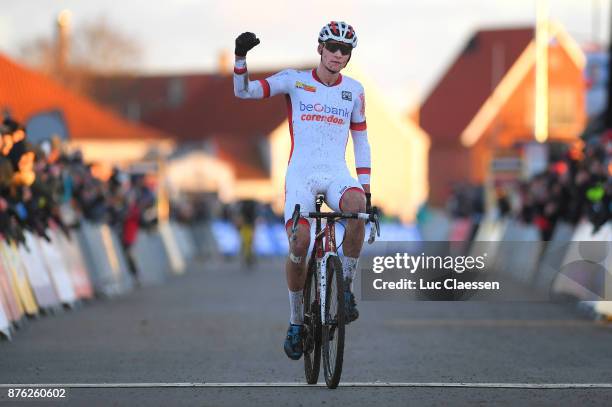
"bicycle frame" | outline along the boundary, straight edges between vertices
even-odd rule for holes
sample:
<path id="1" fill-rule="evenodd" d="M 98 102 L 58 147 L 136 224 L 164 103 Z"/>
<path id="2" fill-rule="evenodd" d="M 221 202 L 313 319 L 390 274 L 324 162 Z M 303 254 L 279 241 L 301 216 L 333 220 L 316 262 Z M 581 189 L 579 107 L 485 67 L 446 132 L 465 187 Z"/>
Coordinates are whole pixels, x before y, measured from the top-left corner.
<path id="1" fill-rule="evenodd" d="M 336 252 L 335 229 L 335 220 L 332 218 L 327 220 L 325 228 L 321 230 L 321 218 L 316 218 L 315 241 L 315 251 L 317 271 L 319 274 L 319 285 L 317 291 L 317 295 L 320 305 L 321 325 L 329 325 L 328 317 L 325 311 L 326 303 L 327 279 L 327 261 L 330 256 L 338 256 Z M 316 201 L 316 211 L 319 213 L 323 202 L 323 198 L 319 196 Z M 324 239 L 325 245 L 322 244 Z"/>
<path id="2" fill-rule="evenodd" d="M 327 284 L 327 261 L 332 256 L 338 256 L 335 237 L 335 226 L 336 218 L 347 218 L 360 219 L 374 222 L 370 233 L 369 244 L 373 243 L 376 235 L 380 235 L 380 230 L 376 207 L 373 214 L 363 213 L 321 213 L 321 207 L 324 201 L 323 195 L 317 195 L 315 203 L 316 213 L 300 212 L 300 204 L 296 205 L 292 218 L 292 234 L 289 240 L 294 240 L 298 221 L 300 216 L 315 218 L 316 222 L 314 249 L 316 264 L 316 270 L 319 274 L 319 283 L 316 289 L 316 298 L 320 301 L 321 313 L 321 323 L 328 326 L 330 323 L 325 312 Z M 325 228 L 322 228 L 321 217 L 326 217 L 326 223 Z"/>

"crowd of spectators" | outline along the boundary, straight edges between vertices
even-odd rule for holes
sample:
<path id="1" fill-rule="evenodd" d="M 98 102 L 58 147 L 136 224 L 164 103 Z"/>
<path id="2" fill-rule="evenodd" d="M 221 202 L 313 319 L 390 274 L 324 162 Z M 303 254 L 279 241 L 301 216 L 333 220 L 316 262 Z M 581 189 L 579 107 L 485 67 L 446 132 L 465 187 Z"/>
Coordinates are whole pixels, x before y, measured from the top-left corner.
<path id="1" fill-rule="evenodd" d="M 549 163 L 546 170 L 527 180 L 499 185 L 495 188 L 496 210 L 499 216 L 514 218 L 537 227 L 543 240 L 551 240 L 557 222 L 564 222 L 574 226 L 582 219 L 588 219 L 593 226 L 592 232 L 596 233 L 610 218 L 612 201 L 612 140 L 611 131 L 585 141 L 581 140 L 566 148 L 560 156 Z M 446 208 L 452 217 L 472 218 L 477 224 L 484 213 L 484 192 L 482 187 L 467 184 L 455 185 L 452 196 Z"/>
<path id="2" fill-rule="evenodd" d="M 611 208 L 612 186 L 610 170 L 610 157 L 612 157 L 612 137 L 600 137 L 592 140 L 581 149 L 577 148 L 570 149 L 564 157 L 550 164 L 545 172 L 539 174 L 521 186 L 520 192 L 521 200 L 520 219 L 526 222 L 536 224 L 543 240 L 551 240 L 556 223 L 562 221 L 575 226 L 582 218 L 587 218 L 593 226 L 593 233 L 597 232 L 610 218 Z"/>
<path id="3" fill-rule="evenodd" d="M 58 136 L 38 144 L 29 143 L 25 126 L 7 116 L 0 125 L 0 232 L 3 239 L 26 245 L 25 235 L 28 231 L 45 239 L 50 240 L 50 229 L 59 229 L 70 238 L 72 228 L 77 227 L 83 219 L 96 223 L 107 223 L 116 230 L 130 259 L 129 250 L 134 243 L 140 227 L 155 224 L 155 194 L 146 184 L 142 175 L 131 176 L 116 169 L 109 175 L 103 173 L 97 165 L 85 163 L 79 151 L 69 153 Z M 132 261 L 130 268 L 135 277 L 137 272 Z"/>

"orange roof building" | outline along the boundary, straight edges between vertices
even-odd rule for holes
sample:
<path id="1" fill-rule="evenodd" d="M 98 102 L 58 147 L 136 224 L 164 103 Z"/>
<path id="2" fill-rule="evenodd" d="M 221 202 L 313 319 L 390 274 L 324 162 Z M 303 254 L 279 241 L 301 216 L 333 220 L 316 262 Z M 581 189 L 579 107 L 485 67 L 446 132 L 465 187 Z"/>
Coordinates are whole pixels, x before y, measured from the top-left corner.
<path id="1" fill-rule="evenodd" d="M 534 138 L 536 49 L 534 28 L 483 30 L 476 32 L 423 103 L 420 112 L 420 125 L 431 137 L 429 168 L 430 202 L 437 206 L 445 205 L 454 183 L 482 184 L 491 176 L 495 177 L 496 168 L 502 168 L 508 164 L 515 167 L 513 176 L 526 176 L 525 168 L 531 166 L 529 151 L 542 152 L 538 157 L 545 157 L 551 144 L 574 141 L 583 130 L 586 120 L 583 72 L 585 59 L 577 44 L 559 25 L 551 24 L 548 41 L 548 143 L 538 145 Z"/>
<path id="2" fill-rule="evenodd" d="M 287 122 L 286 104 L 282 97 L 256 101 L 243 101 L 234 96 L 232 74 L 191 74 L 138 76 L 134 77 L 124 76 L 103 77 L 96 80 L 93 92 L 96 99 L 102 103 L 110 106 L 125 117 L 176 135 L 176 142 L 185 145 L 205 146 L 206 151 L 217 158 L 231 165 L 238 180 L 263 180 L 270 177 L 270 165 L 267 145 L 268 135 L 280 125 Z M 252 75 L 252 79 L 266 78 L 276 72 L 258 72 Z"/>
<path id="3" fill-rule="evenodd" d="M 56 113 L 62 120 L 67 134 L 61 135 L 69 141 L 71 145 L 82 149 L 86 160 L 91 161 L 104 161 L 115 164 L 137 160 L 145 156 L 150 149 L 169 150 L 172 145 L 172 136 L 162 131 L 126 120 L 111 110 L 100 106 L 94 102 L 65 88 L 48 77 L 20 65 L 0 54 L 0 108 L 7 109 L 12 117 L 26 125 L 39 115 L 49 113 Z"/>

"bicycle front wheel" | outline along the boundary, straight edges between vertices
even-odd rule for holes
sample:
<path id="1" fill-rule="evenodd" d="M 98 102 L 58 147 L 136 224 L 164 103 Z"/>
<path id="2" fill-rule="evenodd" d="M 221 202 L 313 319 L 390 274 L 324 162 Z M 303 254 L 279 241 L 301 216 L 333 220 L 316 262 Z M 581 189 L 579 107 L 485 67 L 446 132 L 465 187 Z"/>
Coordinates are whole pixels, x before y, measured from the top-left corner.
<path id="1" fill-rule="evenodd" d="M 321 330 L 320 307 L 318 283 L 317 263 L 313 255 L 309 261 L 307 271 L 307 277 L 304 289 L 304 325 L 306 329 L 306 335 L 304 343 L 304 363 L 306 380 L 308 384 L 316 384 L 319 376 L 321 355 Z"/>
<path id="2" fill-rule="evenodd" d="M 325 306 L 326 322 L 322 327 L 322 348 L 325 380 L 328 388 L 332 389 L 338 386 L 342 372 L 345 332 L 344 292 L 343 283 L 343 275 L 341 262 L 337 256 L 330 256 L 328 260 L 326 269 L 327 277 L 326 302 Z"/>

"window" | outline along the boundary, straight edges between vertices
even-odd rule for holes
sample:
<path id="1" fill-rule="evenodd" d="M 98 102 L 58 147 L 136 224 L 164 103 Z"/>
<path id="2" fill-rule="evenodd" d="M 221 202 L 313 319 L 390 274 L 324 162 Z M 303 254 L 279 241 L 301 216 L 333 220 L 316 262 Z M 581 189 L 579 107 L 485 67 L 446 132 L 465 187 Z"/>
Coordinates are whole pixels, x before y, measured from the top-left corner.
<path id="1" fill-rule="evenodd" d="M 177 107 L 183 103 L 184 99 L 184 83 L 182 78 L 171 78 L 168 83 L 168 87 L 167 92 L 168 102 L 171 107 Z"/>
<path id="2" fill-rule="evenodd" d="M 550 128 L 570 126 L 576 123 L 576 97 L 572 88 L 566 87 L 558 87 L 556 88 L 551 88 L 549 92 L 549 108 Z"/>

